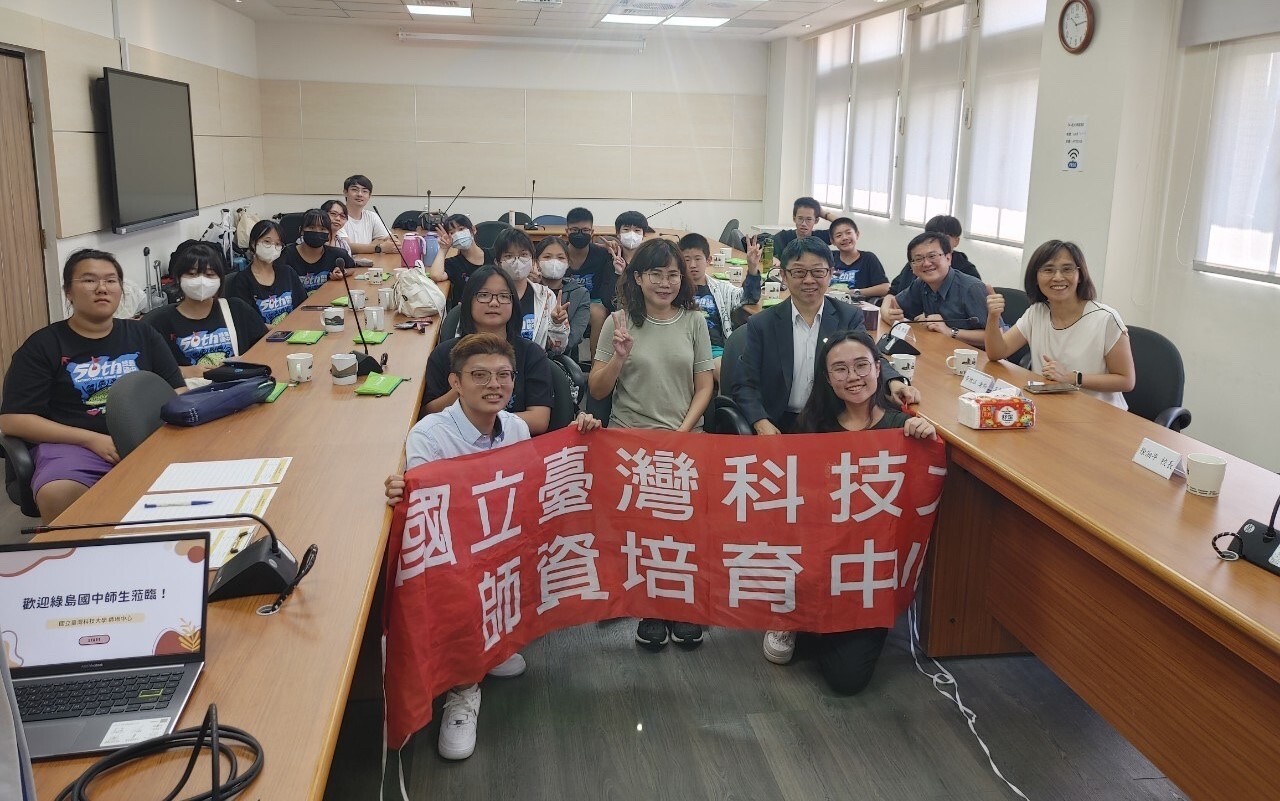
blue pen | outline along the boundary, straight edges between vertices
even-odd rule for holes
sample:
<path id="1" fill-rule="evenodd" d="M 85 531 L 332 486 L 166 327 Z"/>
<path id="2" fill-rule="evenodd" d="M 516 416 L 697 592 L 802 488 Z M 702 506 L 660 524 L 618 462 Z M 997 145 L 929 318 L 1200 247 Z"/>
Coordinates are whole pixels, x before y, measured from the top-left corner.
<path id="1" fill-rule="evenodd" d="M 214 502 L 210 500 L 192 500 L 190 501 L 160 502 L 158 503 L 145 503 L 144 508 L 152 509 L 153 508 L 178 507 L 208 505 Z"/>

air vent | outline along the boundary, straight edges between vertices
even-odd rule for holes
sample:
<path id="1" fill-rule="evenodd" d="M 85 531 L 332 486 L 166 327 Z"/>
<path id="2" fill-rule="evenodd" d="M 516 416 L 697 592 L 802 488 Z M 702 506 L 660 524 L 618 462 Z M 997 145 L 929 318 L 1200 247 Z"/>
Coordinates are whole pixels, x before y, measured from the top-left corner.
<path id="1" fill-rule="evenodd" d="M 688 0 L 620 0 L 612 13 L 627 15 L 668 15 L 678 10 L 687 4 Z"/>

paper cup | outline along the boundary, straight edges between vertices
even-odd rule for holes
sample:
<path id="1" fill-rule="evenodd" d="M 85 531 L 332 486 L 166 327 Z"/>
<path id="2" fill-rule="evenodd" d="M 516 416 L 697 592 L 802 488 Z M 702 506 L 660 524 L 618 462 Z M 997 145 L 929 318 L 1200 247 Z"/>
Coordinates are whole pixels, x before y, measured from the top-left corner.
<path id="1" fill-rule="evenodd" d="M 351 353 L 332 354 L 330 371 L 334 385 L 350 385 L 355 383 L 357 379 L 357 360 L 355 354 Z"/>
<path id="2" fill-rule="evenodd" d="M 1187 475 L 1186 488 L 1189 493 L 1204 497 L 1218 497 L 1225 477 L 1226 467 L 1226 460 L 1210 454 L 1192 453 L 1187 456 L 1186 471 Z"/>
<path id="3" fill-rule="evenodd" d="M 367 301 L 367 295 L 366 290 L 351 290 L 349 294 L 349 300 L 351 308 L 358 311 L 365 308 Z"/>
<path id="4" fill-rule="evenodd" d="M 322 313 L 322 321 L 324 330 L 330 333 L 334 333 L 343 331 L 345 326 L 345 312 L 344 308 L 336 306 L 331 306 L 324 309 Z"/>
<path id="5" fill-rule="evenodd" d="M 298 383 L 310 382 L 312 378 L 314 358 L 311 353 L 301 352 L 286 355 L 289 377 L 291 382 Z"/>
<path id="6" fill-rule="evenodd" d="M 371 306 L 364 309 L 365 319 L 365 328 L 374 331 L 385 331 L 385 310 L 380 306 Z"/>

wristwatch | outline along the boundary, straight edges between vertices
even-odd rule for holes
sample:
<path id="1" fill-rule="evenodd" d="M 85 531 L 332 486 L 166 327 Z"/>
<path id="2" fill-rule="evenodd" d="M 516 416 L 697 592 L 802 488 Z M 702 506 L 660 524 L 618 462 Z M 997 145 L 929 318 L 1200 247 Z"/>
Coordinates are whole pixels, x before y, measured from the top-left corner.
<path id="1" fill-rule="evenodd" d="M 1083 381 L 1083 374 L 1079 371 L 1075 371 L 1075 385 L 1078 387 L 1082 387 Z"/>
<path id="2" fill-rule="evenodd" d="M 384 251 L 382 251 L 382 246 L 378 243 L 375 247 L 374 252 L 380 254 Z"/>
<path id="3" fill-rule="evenodd" d="M 959 330 L 955 328 L 951 328 L 951 339 L 952 337 L 954 339 L 958 337 Z"/>

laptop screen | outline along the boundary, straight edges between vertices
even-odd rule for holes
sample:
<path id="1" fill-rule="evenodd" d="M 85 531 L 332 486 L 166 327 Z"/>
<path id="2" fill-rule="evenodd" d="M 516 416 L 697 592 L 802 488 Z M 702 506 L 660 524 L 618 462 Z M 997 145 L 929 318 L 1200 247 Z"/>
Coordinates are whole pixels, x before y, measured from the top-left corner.
<path id="1" fill-rule="evenodd" d="M 9 665 L 16 676 L 53 672 L 52 667 L 83 669 L 203 660 L 206 599 L 208 534 L 181 534 L 7 546 L 0 551 L 0 639 Z"/>

